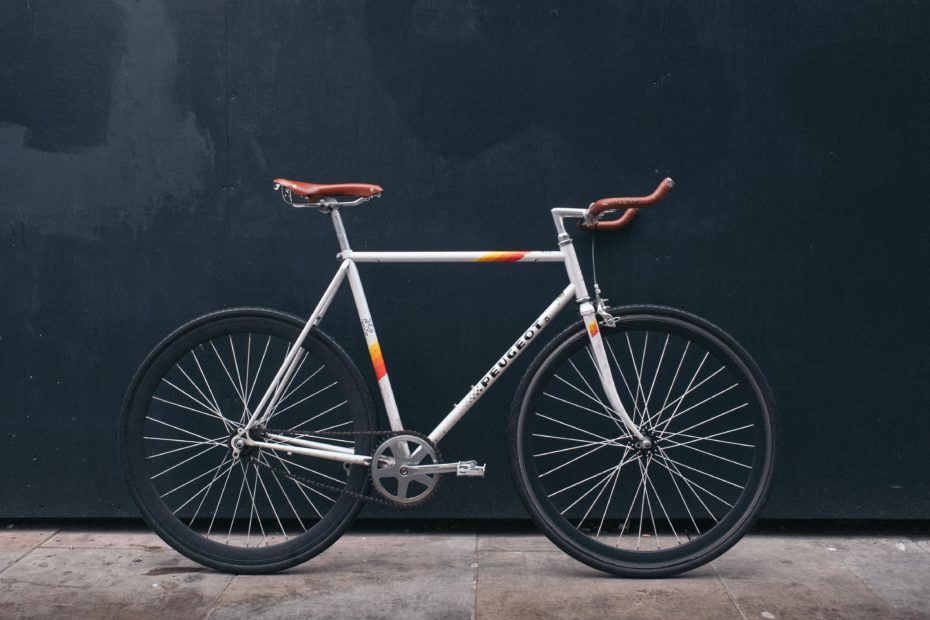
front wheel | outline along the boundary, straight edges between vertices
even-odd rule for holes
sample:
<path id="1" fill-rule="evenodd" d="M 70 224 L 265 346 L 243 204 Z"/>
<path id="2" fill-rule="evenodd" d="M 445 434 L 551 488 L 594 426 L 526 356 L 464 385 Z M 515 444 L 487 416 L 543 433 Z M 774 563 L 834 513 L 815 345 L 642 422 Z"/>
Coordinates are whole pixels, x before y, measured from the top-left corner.
<path id="1" fill-rule="evenodd" d="M 522 499 L 536 525 L 563 551 L 588 565 L 613 574 L 632 577 L 662 577 L 690 570 L 715 558 L 738 541 L 761 511 L 773 477 L 776 437 L 773 399 L 764 378 L 748 354 L 725 332 L 698 317 L 670 308 L 642 306 L 611 309 L 617 320 L 615 327 L 599 324 L 618 393 L 625 408 L 639 429 L 651 439 L 652 447 L 640 447 L 608 403 L 594 363 L 587 330 L 580 324 L 563 332 L 536 358 L 523 380 L 515 398 L 509 431 L 512 471 Z"/>
<path id="2" fill-rule="evenodd" d="M 124 477 L 145 521 L 171 546 L 194 561 L 219 570 L 240 573 L 264 573 L 292 567 L 323 551 L 345 531 L 357 514 L 370 483 L 367 468 L 265 448 L 234 453 L 230 443 L 249 418 L 300 333 L 303 322 L 292 316 L 268 310 L 247 308 L 222 311 L 191 321 L 164 340 L 147 358 L 133 380 L 124 403 L 120 433 L 120 448 Z M 374 407 L 369 393 L 355 366 L 335 343 L 314 328 L 302 344 L 295 372 L 291 375 L 267 422 L 267 429 L 350 448 L 356 454 L 370 455 L 370 432 L 374 430 Z"/>

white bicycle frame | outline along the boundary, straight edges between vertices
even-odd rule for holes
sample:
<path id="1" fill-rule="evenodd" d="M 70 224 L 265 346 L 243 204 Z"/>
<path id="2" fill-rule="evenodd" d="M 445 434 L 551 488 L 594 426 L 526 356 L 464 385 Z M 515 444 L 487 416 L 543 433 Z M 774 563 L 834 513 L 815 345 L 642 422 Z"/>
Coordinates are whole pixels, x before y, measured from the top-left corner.
<path id="1" fill-rule="evenodd" d="M 351 250 L 339 210 L 340 206 L 351 206 L 363 200 L 350 203 L 325 203 L 324 208 L 331 217 L 341 250 L 337 257 L 341 263 L 334 276 L 260 401 L 238 434 L 245 445 L 368 466 L 371 456 L 355 454 L 353 449 L 307 438 L 268 433 L 267 438 L 273 442 L 253 440 L 247 433 L 253 426 L 266 424 L 305 354 L 301 346 L 312 328 L 320 324 L 342 282 L 347 275 L 391 430 L 399 431 L 404 429 L 381 351 L 377 335 L 356 263 L 418 263 L 563 262 L 568 275 L 569 284 L 427 436 L 437 444 L 473 406 L 512 364 L 547 325 L 573 298 L 579 305 L 579 311 L 588 332 L 593 356 L 610 409 L 637 440 L 648 444 L 648 440 L 634 423 L 621 402 L 611 372 L 597 321 L 598 310 L 591 302 L 570 236 L 566 232 L 563 220 L 569 218 L 582 219 L 587 217 L 587 209 L 557 208 L 551 211 L 558 234 L 559 251 L 372 252 L 356 252 Z"/>

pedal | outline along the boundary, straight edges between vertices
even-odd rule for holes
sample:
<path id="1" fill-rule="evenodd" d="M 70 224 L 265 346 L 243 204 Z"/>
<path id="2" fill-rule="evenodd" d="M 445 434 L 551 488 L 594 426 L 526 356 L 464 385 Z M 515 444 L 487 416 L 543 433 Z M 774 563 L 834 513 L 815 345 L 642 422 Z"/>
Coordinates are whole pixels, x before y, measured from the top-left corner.
<path id="1" fill-rule="evenodd" d="M 472 460 L 468 461 L 462 461 L 458 462 L 456 472 L 457 476 L 484 477 L 485 469 L 486 465 L 478 465 L 476 461 Z"/>

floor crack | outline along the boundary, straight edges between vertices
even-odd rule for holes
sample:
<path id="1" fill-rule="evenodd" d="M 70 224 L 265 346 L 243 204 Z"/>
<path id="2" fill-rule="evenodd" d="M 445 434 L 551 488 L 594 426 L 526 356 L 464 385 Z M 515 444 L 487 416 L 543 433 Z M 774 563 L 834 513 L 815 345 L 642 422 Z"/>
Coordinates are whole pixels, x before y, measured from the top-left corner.
<path id="1" fill-rule="evenodd" d="M 208 620 L 212 616 L 226 592 L 233 583 L 238 579 L 239 575 L 233 575 L 233 576 L 219 594 L 214 601 L 206 615 L 204 617 L 205 620 Z"/>
<path id="2" fill-rule="evenodd" d="M 734 607 L 744 620 L 748 620 L 746 613 L 741 608 L 735 596 L 727 585 L 717 569 L 712 563 L 710 566 Z"/>

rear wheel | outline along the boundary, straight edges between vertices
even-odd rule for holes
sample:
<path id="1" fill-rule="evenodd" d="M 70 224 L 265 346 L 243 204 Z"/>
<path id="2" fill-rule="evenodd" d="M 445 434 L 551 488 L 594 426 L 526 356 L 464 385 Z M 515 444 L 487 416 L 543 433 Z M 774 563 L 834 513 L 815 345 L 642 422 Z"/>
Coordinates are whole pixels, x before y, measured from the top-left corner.
<path id="1" fill-rule="evenodd" d="M 323 551 L 347 529 L 361 508 L 361 500 L 346 493 L 367 494 L 369 479 L 366 467 L 265 449 L 246 450 L 236 459 L 229 442 L 246 422 L 299 334 L 304 322 L 292 316 L 261 309 L 232 309 L 204 316 L 175 331 L 150 354 L 133 380 L 125 400 L 121 423 L 120 446 L 124 474 L 132 496 L 148 524 L 171 546 L 194 561 L 219 570 L 242 573 L 272 572 L 294 566 Z M 374 407 L 369 393 L 357 370 L 338 346 L 314 329 L 303 342 L 300 362 L 267 423 L 267 428 L 351 448 L 357 454 L 370 455 L 370 436 L 362 434 L 374 430 Z"/>
<path id="2" fill-rule="evenodd" d="M 618 319 L 616 327 L 600 326 L 612 373 L 625 409 L 654 445 L 644 450 L 612 410 L 600 384 L 586 331 L 581 324 L 562 333 L 535 359 L 516 396 L 509 432 L 513 474 L 522 499 L 535 522 L 557 546 L 585 564 L 617 575 L 655 578 L 690 570 L 718 556 L 740 539 L 760 512 L 772 480 L 776 439 L 773 400 L 762 374 L 746 352 L 724 331 L 690 314 L 662 307 L 630 307 L 611 310 Z"/>

